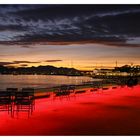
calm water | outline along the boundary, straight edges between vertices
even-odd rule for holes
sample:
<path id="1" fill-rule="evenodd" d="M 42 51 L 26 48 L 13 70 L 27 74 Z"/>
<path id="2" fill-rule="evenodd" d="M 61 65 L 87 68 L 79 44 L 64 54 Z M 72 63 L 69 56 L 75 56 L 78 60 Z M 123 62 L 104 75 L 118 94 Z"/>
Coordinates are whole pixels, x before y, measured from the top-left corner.
<path id="1" fill-rule="evenodd" d="M 83 82 L 94 81 L 93 79 L 89 77 L 79 76 L 75 77 L 71 76 L 59 76 L 43 75 L 0 75 L 0 89 L 4 89 L 12 87 L 21 88 L 26 87 L 43 88 L 50 87 L 63 84 L 79 84 Z"/>

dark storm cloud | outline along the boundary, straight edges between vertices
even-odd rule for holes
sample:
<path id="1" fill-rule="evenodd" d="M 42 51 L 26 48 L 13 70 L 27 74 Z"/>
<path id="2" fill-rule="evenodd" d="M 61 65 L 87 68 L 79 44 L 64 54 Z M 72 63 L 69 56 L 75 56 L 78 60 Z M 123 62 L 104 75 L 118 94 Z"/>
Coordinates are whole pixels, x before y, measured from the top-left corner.
<path id="1" fill-rule="evenodd" d="M 42 43 L 47 44 L 63 44 L 67 43 L 69 44 L 83 42 L 95 43 L 99 43 L 118 46 L 132 46 L 139 47 L 140 39 L 139 40 L 140 34 L 140 27 L 139 29 L 140 21 L 140 5 L 0 5 L 0 44 L 19 44 L 24 46 L 35 43 L 42 44 Z"/>

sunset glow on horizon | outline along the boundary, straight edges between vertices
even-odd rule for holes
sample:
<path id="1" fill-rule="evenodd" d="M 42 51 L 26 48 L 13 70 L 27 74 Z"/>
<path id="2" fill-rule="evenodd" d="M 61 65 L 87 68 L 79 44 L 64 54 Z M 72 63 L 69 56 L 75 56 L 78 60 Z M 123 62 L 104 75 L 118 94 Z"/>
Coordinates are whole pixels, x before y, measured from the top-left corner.
<path id="1" fill-rule="evenodd" d="M 26 67 L 36 66 L 43 65 L 50 65 L 58 67 L 73 67 L 80 70 L 92 70 L 96 68 L 114 68 L 116 65 L 116 60 L 118 66 L 121 66 L 126 64 L 130 65 L 132 63 L 135 65 L 139 65 L 140 55 L 139 57 L 140 47 L 135 50 L 131 47 L 126 49 L 125 47 L 120 48 L 112 46 L 103 45 L 95 44 L 87 44 L 81 45 L 83 44 L 79 44 L 77 45 L 38 45 L 32 46 L 28 48 L 23 48 L 19 46 L 16 45 L 12 46 L 0 46 L 1 50 L 0 54 L 1 60 L 1 64 L 4 64 L 8 66 L 21 67 L 21 66 Z M 12 47 L 12 50 L 9 50 L 10 47 Z M 7 63 L 10 62 L 11 64 Z"/>

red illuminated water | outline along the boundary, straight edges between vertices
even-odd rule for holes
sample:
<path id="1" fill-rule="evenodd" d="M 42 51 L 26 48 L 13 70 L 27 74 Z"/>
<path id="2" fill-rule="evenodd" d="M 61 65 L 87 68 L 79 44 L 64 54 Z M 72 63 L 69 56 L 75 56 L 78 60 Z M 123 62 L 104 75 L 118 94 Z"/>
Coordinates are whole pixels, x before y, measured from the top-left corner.
<path id="1" fill-rule="evenodd" d="M 125 87 L 117 87 L 116 89 L 112 89 L 111 87 L 107 90 L 101 90 L 98 92 L 92 93 L 88 88 L 85 93 L 81 94 L 77 94 L 75 98 L 73 95 L 70 99 L 64 98 L 61 100 L 57 97 L 54 101 L 52 98 L 42 99 L 36 100 L 35 110 L 32 115 L 28 118 L 26 113 L 20 112 L 18 119 L 16 115 L 13 119 L 7 112 L 0 112 L 0 135 L 140 135 L 140 85 L 131 88 Z"/>

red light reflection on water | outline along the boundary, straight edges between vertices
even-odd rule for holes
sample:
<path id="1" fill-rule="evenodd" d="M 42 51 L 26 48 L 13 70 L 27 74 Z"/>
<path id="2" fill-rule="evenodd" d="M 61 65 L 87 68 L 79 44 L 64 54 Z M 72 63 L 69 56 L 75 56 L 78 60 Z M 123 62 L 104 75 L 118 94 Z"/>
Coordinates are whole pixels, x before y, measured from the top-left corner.
<path id="1" fill-rule="evenodd" d="M 12 118 L 5 112 L 0 112 L 0 135 L 133 135 L 140 135 L 140 120 L 139 122 L 140 114 L 140 85 L 139 85 L 132 88 L 124 87 L 123 88 L 119 87 L 115 89 L 110 88 L 106 90 L 101 90 L 94 93 L 90 92 L 90 89 L 86 89 L 86 93 L 81 94 L 77 94 L 76 97 L 71 97 L 70 100 L 65 98 L 61 100 L 58 98 L 54 100 L 52 98 L 44 99 L 40 99 L 36 100 L 36 105 L 35 110 L 32 115 L 28 118 L 26 113 L 19 112 L 19 118 Z"/>

